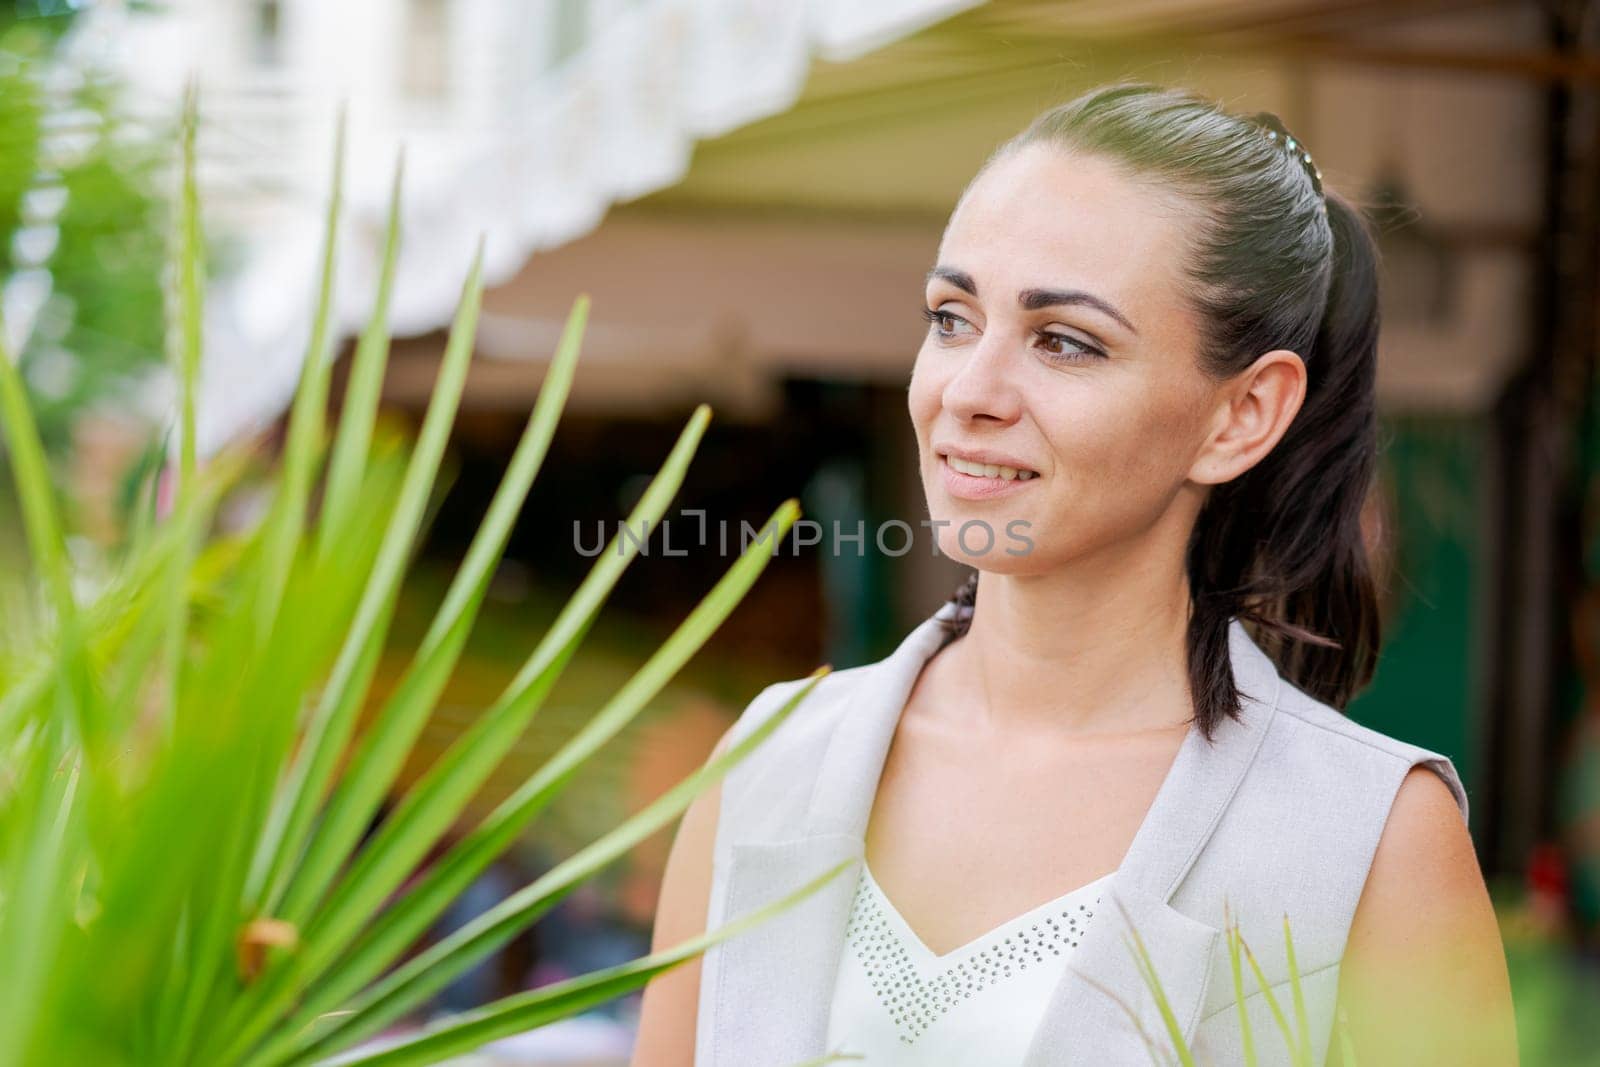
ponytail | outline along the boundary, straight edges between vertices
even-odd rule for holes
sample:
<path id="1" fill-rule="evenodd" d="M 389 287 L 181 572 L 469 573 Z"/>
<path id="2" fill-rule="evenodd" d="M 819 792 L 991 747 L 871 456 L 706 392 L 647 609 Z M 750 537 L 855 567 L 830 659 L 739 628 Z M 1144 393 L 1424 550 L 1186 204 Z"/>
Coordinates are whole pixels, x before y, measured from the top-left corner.
<path id="1" fill-rule="evenodd" d="M 1290 682 L 1316 699 L 1342 710 L 1373 675 L 1381 637 L 1376 590 L 1360 518 L 1375 474 L 1377 428 L 1375 386 L 1378 325 L 1376 250 L 1363 220 L 1342 197 L 1327 194 L 1328 221 L 1333 235 L 1333 260 L 1325 312 L 1306 360 L 1308 380 L 1304 403 L 1285 434 L 1269 455 L 1239 478 L 1215 487 L 1194 528 L 1187 563 L 1195 607 L 1188 628 L 1189 673 L 1199 721 L 1208 736 L 1222 714 L 1237 715 L 1238 700 L 1228 656 L 1227 629 L 1233 616 L 1255 625 L 1263 648 Z"/>

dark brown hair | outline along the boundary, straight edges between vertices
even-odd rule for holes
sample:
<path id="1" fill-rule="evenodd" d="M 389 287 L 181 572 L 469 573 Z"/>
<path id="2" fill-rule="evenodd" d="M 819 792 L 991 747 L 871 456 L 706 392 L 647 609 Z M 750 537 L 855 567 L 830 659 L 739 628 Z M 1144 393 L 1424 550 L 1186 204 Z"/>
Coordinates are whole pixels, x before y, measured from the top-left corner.
<path id="1" fill-rule="evenodd" d="M 1143 83 L 1123 83 L 1097 89 L 1046 111 L 992 154 L 983 169 L 1025 145 L 1044 144 L 1114 160 L 1136 179 L 1179 194 L 1200 209 L 1187 268 L 1192 299 L 1204 322 L 1200 362 L 1205 372 L 1225 380 L 1273 348 L 1295 350 L 1305 362 L 1308 388 L 1300 411 L 1273 450 L 1244 475 L 1213 487 L 1196 523 L 1186 552 L 1192 604 L 1187 636 L 1188 671 L 1197 725 L 1208 739 L 1225 716 L 1237 717 L 1240 705 L 1229 657 L 1228 626 L 1234 617 L 1251 623 L 1259 641 L 1287 680 L 1313 697 L 1340 709 L 1371 679 L 1380 642 L 1377 596 L 1361 528 L 1361 513 L 1376 467 L 1377 252 L 1362 217 L 1345 199 L 1324 190 L 1303 146 L 1287 149 L 1282 124 L 1268 113 L 1239 117 L 1190 92 Z M 963 609 L 945 623 L 949 642 L 966 631 L 971 613 Z M 951 599 L 964 607 L 976 601 L 976 570 Z"/>

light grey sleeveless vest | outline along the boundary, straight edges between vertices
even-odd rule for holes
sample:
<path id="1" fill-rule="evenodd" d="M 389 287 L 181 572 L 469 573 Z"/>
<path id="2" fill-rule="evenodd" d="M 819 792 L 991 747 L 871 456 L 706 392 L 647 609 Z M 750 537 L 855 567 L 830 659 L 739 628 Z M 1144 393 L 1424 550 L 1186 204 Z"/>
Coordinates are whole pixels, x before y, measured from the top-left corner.
<path id="1" fill-rule="evenodd" d="M 1027 1067 L 1156 1063 L 1141 1028 L 1164 1054 L 1172 1050 L 1156 1004 L 1124 939 L 1129 922 L 1145 943 L 1182 1033 L 1202 1064 L 1243 1062 L 1223 916 L 1233 915 L 1285 1011 L 1290 991 L 1281 920 L 1289 917 L 1317 1063 L 1326 1055 L 1334 1016 L 1339 968 L 1349 926 L 1394 796 L 1411 766 L 1424 763 L 1444 777 L 1466 818 L 1468 799 L 1449 759 L 1358 725 L 1292 686 L 1236 619 L 1229 629 L 1230 657 L 1243 708 L 1240 721 L 1225 720 L 1210 744 L 1192 727 L 1109 887 L 1109 896 L 1054 992 L 1027 1056 Z M 707 929 L 779 899 L 846 859 L 858 861 L 796 906 L 709 949 L 702 960 L 695 1067 L 788 1067 L 825 1054 L 828 1013 L 870 811 L 895 727 L 916 677 L 943 639 L 938 620 L 953 616 L 957 606 L 947 602 L 881 661 L 831 673 L 723 782 Z M 1246 1007 L 1262 1065 L 1291 1062 L 1256 981 L 1245 967 Z M 733 728 L 736 740 L 780 707 L 806 679 L 770 685 L 751 702 Z"/>

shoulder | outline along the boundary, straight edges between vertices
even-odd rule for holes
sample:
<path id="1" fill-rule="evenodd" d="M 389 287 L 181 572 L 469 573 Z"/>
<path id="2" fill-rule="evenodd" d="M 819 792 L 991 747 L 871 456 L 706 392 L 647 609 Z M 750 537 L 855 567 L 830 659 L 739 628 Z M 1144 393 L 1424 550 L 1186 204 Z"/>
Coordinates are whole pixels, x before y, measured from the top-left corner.
<path id="1" fill-rule="evenodd" d="M 867 664 L 827 673 L 790 713 L 788 720 L 781 725 L 774 735 L 782 734 L 791 739 L 800 734 L 810 734 L 827 730 L 849 702 L 848 698 L 868 676 L 876 664 Z M 774 682 L 766 686 L 750 700 L 727 730 L 718 746 L 719 751 L 743 739 L 778 713 L 812 681 L 810 675 Z"/>
<path id="2" fill-rule="evenodd" d="M 1318 700 L 1283 679 L 1273 729 L 1279 736 L 1272 748 L 1279 758 L 1288 758 L 1297 765 L 1295 773 L 1309 773 L 1315 778 L 1330 774 L 1346 779 L 1349 785 L 1366 789 L 1378 787 L 1397 805 L 1404 793 L 1408 813 L 1420 794 L 1433 801 L 1432 811 L 1441 811 L 1460 825 L 1465 825 L 1469 812 L 1468 795 L 1452 760 L 1444 754 L 1402 740 L 1373 727 L 1360 724 L 1342 712 Z"/>
<path id="3" fill-rule="evenodd" d="M 1283 865 L 1317 871 L 1337 920 L 1324 923 L 1321 909 L 1302 914 L 1302 925 L 1310 927 L 1317 956 L 1340 962 L 1338 998 L 1351 1017 L 1353 1041 L 1362 1063 L 1515 1063 L 1504 958 L 1493 911 L 1467 827 L 1468 796 L 1449 757 L 1363 725 L 1283 680 L 1262 753 L 1264 774 L 1276 790 L 1293 790 L 1288 819 L 1311 851 L 1297 852 L 1292 844 Z"/>
<path id="4" fill-rule="evenodd" d="M 1439 775 L 1430 773 L 1423 764 L 1410 768 L 1396 793 L 1374 862 L 1374 873 L 1385 870 L 1398 873 L 1410 884 L 1423 884 L 1418 876 L 1426 869 L 1451 878 L 1468 875 L 1473 883 L 1479 876 L 1475 853 L 1455 796 Z"/>
<path id="5" fill-rule="evenodd" d="M 1203 919 L 1218 914 L 1226 897 L 1254 946 L 1269 945 L 1281 936 L 1280 920 L 1291 913 L 1301 965 L 1326 966 L 1339 960 L 1382 839 L 1393 843 L 1428 837 L 1430 846 L 1450 851 L 1465 841 L 1466 795 L 1452 762 L 1446 756 L 1360 724 L 1280 678 L 1274 700 L 1247 703 L 1240 723 L 1224 724 L 1226 745 L 1257 746 L 1220 819 L 1186 878 L 1184 903 Z M 1276 974 L 1287 962 L 1262 960 Z"/>
<path id="6" fill-rule="evenodd" d="M 1490 931 L 1495 924 L 1475 850 L 1452 794 L 1437 776 L 1418 766 L 1410 768 L 1396 794 L 1370 867 L 1354 923 L 1354 942 L 1390 942 L 1389 934 L 1419 937 L 1419 922 L 1437 927 L 1442 940 L 1463 935 L 1475 926 Z"/>
<path id="7" fill-rule="evenodd" d="M 1353 916 L 1341 968 L 1340 998 L 1353 1022 L 1352 1036 L 1357 1050 L 1385 1050 L 1380 1063 L 1436 1062 L 1497 1064 L 1516 1063 L 1514 1027 L 1506 965 L 1495 913 L 1469 836 L 1453 795 L 1439 777 L 1420 765 L 1410 768 L 1396 794 Z"/>
<path id="8" fill-rule="evenodd" d="M 719 842 L 780 840 L 793 835 L 807 818 L 814 781 L 842 719 L 856 704 L 855 699 L 873 664 L 829 672 L 814 683 L 810 675 L 769 684 L 752 698 L 718 743 L 719 753 L 739 744 L 788 708 L 786 717 L 738 759 L 721 782 Z"/>
<path id="9" fill-rule="evenodd" d="M 1336 958 L 1382 839 L 1396 815 L 1398 835 L 1453 832 L 1465 840 L 1466 793 L 1449 757 L 1360 724 L 1282 679 L 1274 703 L 1247 703 L 1241 722 L 1224 725 L 1226 744 L 1256 746 L 1224 814 L 1193 872 L 1198 886 L 1220 887 L 1239 894 L 1240 869 L 1270 856 L 1252 899 L 1267 914 L 1278 914 L 1290 903 L 1305 927 L 1323 924 L 1312 931 L 1320 953 Z M 1440 830 L 1441 811 L 1454 823 Z"/>

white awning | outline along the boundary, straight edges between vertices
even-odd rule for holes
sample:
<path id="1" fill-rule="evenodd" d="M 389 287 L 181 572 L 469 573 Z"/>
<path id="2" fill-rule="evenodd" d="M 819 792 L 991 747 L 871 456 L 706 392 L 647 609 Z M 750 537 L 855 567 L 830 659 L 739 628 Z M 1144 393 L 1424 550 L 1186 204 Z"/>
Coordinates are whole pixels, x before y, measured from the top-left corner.
<path id="1" fill-rule="evenodd" d="M 344 0 L 336 5 L 309 0 L 177 0 L 153 12 L 98 6 L 82 19 L 73 45 L 77 52 L 119 68 L 131 80 L 137 109 L 149 117 L 176 116 L 185 80 L 192 71 L 200 83 L 202 184 L 210 236 L 238 243 L 210 292 L 198 446 L 203 453 L 278 416 L 292 396 L 310 328 L 335 118 L 341 102 L 347 109 L 346 197 L 336 287 L 336 325 L 347 336 L 365 323 L 375 287 L 391 177 L 401 145 L 405 153 L 404 239 L 391 320 L 397 336 L 427 332 L 448 323 L 481 234 L 489 285 L 508 279 L 534 254 L 593 231 L 610 206 L 670 186 L 687 173 L 695 142 L 785 110 L 800 96 L 813 58 L 847 61 L 978 3 L 982 0 L 598 0 L 405 0 Z"/>

